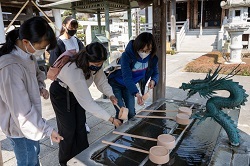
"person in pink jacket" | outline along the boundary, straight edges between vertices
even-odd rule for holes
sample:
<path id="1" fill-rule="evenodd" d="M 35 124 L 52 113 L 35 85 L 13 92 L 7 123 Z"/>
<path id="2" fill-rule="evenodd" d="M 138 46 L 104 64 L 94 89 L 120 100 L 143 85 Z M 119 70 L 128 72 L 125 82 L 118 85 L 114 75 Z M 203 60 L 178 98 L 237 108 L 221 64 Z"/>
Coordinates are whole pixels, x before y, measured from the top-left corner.
<path id="1" fill-rule="evenodd" d="M 45 98 L 49 97 L 48 91 L 45 89 L 44 78 L 45 78 L 43 74 L 39 69 L 35 58 L 42 55 L 46 49 L 51 49 L 55 47 L 56 43 L 55 35 L 52 29 L 44 19 L 40 17 L 34 17 L 29 19 L 22 24 L 19 29 L 13 30 L 7 34 L 6 41 L 0 49 L 0 127 L 2 131 L 12 143 L 18 166 L 27 166 L 29 165 L 36 166 L 40 165 L 38 157 L 40 150 L 39 140 L 46 136 L 50 137 L 52 141 L 59 143 L 63 139 L 52 127 L 47 124 L 46 120 L 42 118 L 41 100 L 40 95 Z"/>

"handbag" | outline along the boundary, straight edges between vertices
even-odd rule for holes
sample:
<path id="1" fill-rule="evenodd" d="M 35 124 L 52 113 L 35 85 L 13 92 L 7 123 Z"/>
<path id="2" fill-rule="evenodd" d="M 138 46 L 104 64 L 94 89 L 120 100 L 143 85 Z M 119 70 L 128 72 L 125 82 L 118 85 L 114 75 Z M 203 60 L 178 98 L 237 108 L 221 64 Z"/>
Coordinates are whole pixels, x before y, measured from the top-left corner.
<path id="1" fill-rule="evenodd" d="M 47 78 L 53 81 L 56 80 L 57 77 L 64 65 L 69 62 L 71 57 L 76 53 L 76 50 L 74 49 L 70 50 L 67 50 L 59 56 L 52 66 L 51 65 L 47 73 Z"/>

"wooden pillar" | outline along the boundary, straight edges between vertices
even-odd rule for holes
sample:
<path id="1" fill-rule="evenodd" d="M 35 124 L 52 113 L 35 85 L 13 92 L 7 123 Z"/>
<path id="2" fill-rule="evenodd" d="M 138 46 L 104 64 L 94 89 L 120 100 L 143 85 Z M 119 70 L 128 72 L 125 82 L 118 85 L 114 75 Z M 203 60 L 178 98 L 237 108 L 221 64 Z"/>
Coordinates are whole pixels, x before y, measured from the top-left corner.
<path id="1" fill-rule="evenodd" d="M 187 0 L 187 19 L 191 20 L 190 19 L 190 0 Z"/>
<path id="2" fill-rule="evenodd" d="M 71 4 L 71 8 L 72 16 L 75 20 L 76 18 L 76 13 L 75 6 L 75 2 L 72 2 Z"/>
<path id="3" fill-rule="evenodd" d="M 193 11 L 194 13 L 193 5 L 193 1 L 195 0 L 191 0 L 189 1 L 190 3 L 190 10 L 189 8 L 190 14 L 189 25 L 190 29 L 193 29 Z"/>
<path id="4" fill-rule="evenodd" d="M 172 0 L 171 3 L 171 44 L 173 44 L 177 41 L 175 41 L 176 29 L 176 0 Z"/>
<path id="5" fill-rule="evenodd" d="M 74 9 L 71 10 L 72 14 L 72 16 L 75 20 L 76 18 L 76 10 Z"/>
<path id="6" fill-rule="evenodd" d="M 198 0 L 194 0 L 193 9 L 194 9 L 193 16 L 193 28 L 197 28 L 198 22 Z"/>
<path id="7" fill-rule="evenodd" d="M 110 33 L 110 29 L 109 16 L 109 3 L 105 1 L 105 6 L 104 4 L 105 8 L 105 25 L 106 37 L 110 38 L 109 37 L 109 35 L 107 36 L 107 32 L 108 34 Z"/>
<path id="8" fill-rule="evenodd" d="M 101 34 L 101 28 L 102 30 L 101 23 L 101 18 L 100 13 L 100 9 L 97 10 L 97 14 L 98 28 L 98 33 Z"/>
<path id="9" fill-rule="evenodd" d="M 127 11 L 128 19 L 128 33 L 129 41 L 131 39 L 132 35 L 132 23 L 131 12 L 131 8 L 129 7 Z"/>
<path id="10" fill-rule="evenodd" d="M 105 1 L 104 3 L 105 15 L 105 31 L 106 37 L 109 41 L 110 40 L 110 26 L 109 17 L 110 19 L 109 14 L 109 2 Z M 108 53 L 110 56 L 111 48 L 110 41 L 108 44 L 108 50 L 107 48 Z M 110 63 L 111 59 L 109 55 L 108 62 L 107 60 L 106 63 L 108 63 L 108 64 L 104 64 L 104 67 L 109 64 Z"/>
<path id="11" fill-rule="evenodd" d="M 158 56 L 159 60 L 159 82 L 154 90 L 153 97 L 153 101 L 157 101 L 156 100 L 161 98 L 165 98 L 166 92 L 166 1 L 164 0 L 153 0 L 153 34 L 155 38 L 157 49 L 156 55 Z"/>
<path id="12" fill-rule="evenodd" d="M 170 38 L 171 38 L 169 34 L 171 33 L 168 31 L 168 22 L 169 20 L 168 15 L 171 15 L 167 12 L 169 11 L 169 6 L 170 4 L 167 0 L 166 5 L 166 42 L 170 42 Z M 153 25 L 152 26 L 153 28 Z"/>

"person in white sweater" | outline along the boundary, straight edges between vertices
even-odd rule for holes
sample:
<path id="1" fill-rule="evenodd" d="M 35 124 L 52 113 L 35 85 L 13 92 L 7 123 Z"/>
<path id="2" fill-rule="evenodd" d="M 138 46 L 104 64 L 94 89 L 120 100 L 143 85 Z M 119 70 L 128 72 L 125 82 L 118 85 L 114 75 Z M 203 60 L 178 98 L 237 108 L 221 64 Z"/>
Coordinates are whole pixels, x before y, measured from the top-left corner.
<path id="1" fill-rule="evenodd" d="M 62 25 L 62 27 L 60 32 L 60 36 L 57 39 L 57 45 L 54 50 L 49 51 L 50 55 L 49 60 L 50 65 L 52 66 L 58 57 L 63 53 L 68 50 L 74 50 L 77 52 L 78 52 L 84 48 L 83 42 L 79 40 L 75 35 L 77 31 L 78 27 L 78 23 L 76 19 L 75 20 L 72 16 L 68 16 L 63 20 Z M 86 122 L 85 126 L 88 133 L 90 133 L 90 129 Z"/>
<path id="2" fill-rule="evenodd" d="M 109 98 L 113 104 L 117 104 L 117 100 L 113 93 L 111 86 L 108 83 L 106 76 L 103 71 L 102 66 L 107 57 L 107 51 L 103 45 L 97 42 L 86 45 L 86 48 L 73 55 L 70 61 L 64 65 L 57 77 L 57 80 L 52 83 L 50 87 L 50 99 L 56 115 L 57 122 L 59 133 L 64 137 L 64 141 L 59 143 L 59 162 L 61 166 L 66 166 L 68 161 L 89 146 L 87 138 L 87 132 L 85 126 L 86 118 L 85 111 L 92 113 L 95 116 L 106 121 L 109 121 L 117 127 L 121 125 L 121 121 L 113 117 L 97 104 L 92 97 L 88 88 L 94 82 L 99 90 Z"/>
<path id="3" fill-rule="evenodd" d="M 38 157 L 40 150 L 39 140 L 48 135 L 54 142 L 59 142 L 63 139 L 52 127 L 47 124 L 46 120 L 42 118 L 41 100 L 40 95 L 47 99 L 49 94 L 45 88 L 44 80 L 45 76 L 39 69 L 36 60 L 36 56 L 42 55 L 46 49 L 53 49 L 56 44 L 56 40 L 54 32 L 47 22 L 42 17 L 33 17 L 22 24 L 19 29 L 13 30 L 7 34 L 6 41 L 0 49 L 0 126 L 2 131 L 12 143 L 18 166 L 30 165 L 39 166 L 39 161 Z"/>

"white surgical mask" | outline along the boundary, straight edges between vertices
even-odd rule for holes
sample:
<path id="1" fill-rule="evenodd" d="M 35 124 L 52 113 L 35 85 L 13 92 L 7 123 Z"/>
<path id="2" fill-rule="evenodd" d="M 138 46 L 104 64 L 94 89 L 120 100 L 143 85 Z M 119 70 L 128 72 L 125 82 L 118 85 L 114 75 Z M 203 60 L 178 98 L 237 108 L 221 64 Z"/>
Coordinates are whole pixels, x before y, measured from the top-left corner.
<path id="1" fill-rule="evenodd" d="M 29 43 L 31 46 L 35 51 L 34 53 L 31 53 L 28 51 L 26 45 L 25 48 L 27 53 L 35 56 L 36 57 L 40 57 L 43 53 L 44 55 L 44 53 L 46 49 L 43 49 L 39 50 L 35 49 L 33 45 L 29 42 Z"/>
<path id="2" fill-rule="evenodd" d="M 143 59 L 147 57 L 149 54 L 150 53 L 146 53 L 138 51 L 139 56 Z"/>

